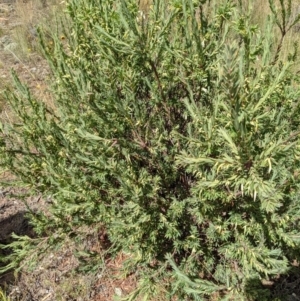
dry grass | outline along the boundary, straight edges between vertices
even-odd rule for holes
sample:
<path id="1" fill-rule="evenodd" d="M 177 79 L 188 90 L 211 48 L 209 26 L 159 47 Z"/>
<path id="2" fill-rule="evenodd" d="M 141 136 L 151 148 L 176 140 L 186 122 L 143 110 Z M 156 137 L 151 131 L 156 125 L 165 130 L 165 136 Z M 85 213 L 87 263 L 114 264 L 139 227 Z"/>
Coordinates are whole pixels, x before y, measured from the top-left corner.
<path id="1" fill-rule="evenodd" d="M 10 46 L 1 51 L 0 48 L 0 70 L 1 74 L 0 81 L 0 122 L 11 122 L 14 118 L 13 114 L 6 102 L 3 93 L 4 89 L 8 86 L 13 87 L 10 71 L 11 67 L 16 71 L 22 82 L 28 85 L 34 96 L 38 99 L 44 102 L 50 107 L 54 107 L 53 98 L 49 89 L 48 80 L 50 77 L 50 71 L 47 63 L 41 54 L 41 50 L 38 39 L 37 28 L 41 28 L 45 34 L 46 40 L 50 33 L 60 32 L 61 28 L 58 20 L 65 6 L 63 2 L 59 0 L 30 0 L 26 1 L 18 0 L 13 4 L 15 10 L 13 11 L 3 4 L 0 4 L 1 17 L 0 24 L 0 36 L 8 36 L 11 41 Z M 52 40 L 49 38 L 49 44 Z"/>
<path id="2" fill-rule="evenodd" d="M 271 14 L 271 10 L 269 5 L 269 1 L 253 0 L 252 1 L 242 0 L 242 4 L 244 8 L 245 13 L 250 13 L 253 24 L 258 24 L 260 28 L 264 28 L 266 24 L 268 18 Z M 295 25 L 287 34 L 284 39 L 282 48 L 279 57 L 280 60 L 285 61 L 287 60 L 289 55 L 293 50 L 294 44 L 297 43 L 300 45 L 300 22 L 299 25 Z M 292 14 L 289 20 L 290 25 L 300 13 L 300 0 L 292 0 Z M 281 36 L 280 31 L 278 27 L 274 28 L 274 35 L 276 43 L 279 43 Z M 278 0 L 274 0 L 274 3 L 277 8 L 280 9 L 280 3 Z M 299 70 L 300 64 L 300 60 L 295 64 L 294 68 Z M 277 45 L 274 45 L 274 53 L 276 50 Z M 287 1 L 284 2 L 287 3 Z"/>
<path id="3" fill-rule="evenodd" d="M 38 38 L 37 29 L 40 28 L 45 32 L 45 37 L 49 36 L 49 42 L 51 44 L 50 33 L 59 32 L 60 28 L 59 21 L 58 22 L 59 14 L 64 10 L 64 4 L 58 0 L 49 0 L 48 2 L 41 0 L 33 0 L 27 1 L 17 0 L 15 7 L 16 16 L 17 16 L 15 25 L 12 31 L 12 35 L 18 44 L 18 48 L 15 50 L 17 55 L 24 59 L 29 59 L 36 52 L 40 53 L 40 48 Z"/>
<path id="4" fill-rule="evenodd" d="M 50 77 L 49 67 L 46 61 L 39 53 L 37 37 L 33 38 L 30 34 L 32 29 L 38 26 L 46 28 L 50 30 L 57 28 L 57 20 L 58 16 L 54 14 L 58 11 L 62 12 L 62 6 L 58 0 L 49 0 L 46 4 L 38 0 L 30 0 L 28 1 L 18 0 L 13 3 L 13 8 L 5 3 L 0 3 L 0 38 L 3 37 L 12 42 L 17 47 L 6 49 L 0 47 L 0 122 L 4 124 L 10 124 L 16 122 L 17 118 L 7 102 L 4 94 L 5 88 L 13 89 L 13 82 L 11 76 L 11 67 L 15 70 L 22 82 L 27 84 L 35 97 L 44 102 L 50 107 L 54 108 L 53 98 L 49 89 L 48 80 Z M 12 179 L 13 175 L 0 169 L 0 177 L 1 181 L 7 182 L 7 178 Z"/>

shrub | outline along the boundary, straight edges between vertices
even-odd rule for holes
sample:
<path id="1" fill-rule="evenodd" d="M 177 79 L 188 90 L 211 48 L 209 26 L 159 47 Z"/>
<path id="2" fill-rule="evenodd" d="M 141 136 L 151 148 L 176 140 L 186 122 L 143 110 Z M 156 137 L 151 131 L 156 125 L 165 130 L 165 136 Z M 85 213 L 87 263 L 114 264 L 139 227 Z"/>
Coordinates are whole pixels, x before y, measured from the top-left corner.
<path id="1" fill-rule="evenodd" d="M 127 267 L 128 271 L 139 270 L 140 286 L 127 300 L 133 300 L 137 297 L 166 299 L 176 295 L 181 300 L 201 300 L 205 298 L 229 300 L 252 299 L 255 294 L 250 285 L 256 279 L 271 278 L 288 270 L 291 261 L 299 256 L 299 110 L 298 76 L 290 68 L 297 58 L 297 44 L 286 62 L 280 61 L 279 56 L 286 34 L 299 19 L 291 20 L 291 1 L 280 1 L 279 11 L 271 0 L 272 15 L 263 29 L 251 24 L 250 19 L 233 1 L 155 1 L 150 5 L 139 8 L 135 1 L 90 0 L 71 0 L 67 7 L 73 28 L 66 41 L 55 39 L 55 50 L 44 50 L 53 72 L 53 91 L 56 98 L 56 109 L 51 111 L 42 101 L 33 98 L 29 90 L 15 77 L 17 92 L 8 91 L 6 95 L 19 118 L 18 124 L 2 126 L 1 150 L 2 164 L 16 175 L 24 185 L 52 200 L 51 217 L 39 216 L 32 218 L 37 234 L 66 233 L 73 236 L 81 225 L 104 225 L 112 246 L 111 251 L 122 250 L 132 255 Z M 281 33 L 280 43 L 275 45 L 274 26 L 279 26 Z"/>

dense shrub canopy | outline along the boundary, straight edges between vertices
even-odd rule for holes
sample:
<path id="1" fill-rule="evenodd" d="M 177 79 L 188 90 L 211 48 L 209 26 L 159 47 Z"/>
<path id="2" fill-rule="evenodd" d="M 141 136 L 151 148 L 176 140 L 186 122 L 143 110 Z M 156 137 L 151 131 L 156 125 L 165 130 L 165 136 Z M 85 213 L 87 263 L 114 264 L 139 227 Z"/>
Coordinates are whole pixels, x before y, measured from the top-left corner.
<path id="1" fill-rule="evenodd" d="M 201 300 L 213 293 L 214 298 L 229 300 L 256 297 L 248 284 L 251 279 L 267 278 L 287 271 L 291 260 L 298 258 L 300 204 L 298 200 L 299 190 L 299 100 L 298 77 L 291 67 L 296 59 L 296 46 L 286 62 L 280 61 L 280 51 L 286 34 L 297 20 L 290 20 L 290 1 L 282 1 L 279 12 L 271 0 L 272 13 L 263 29 L 251 24 L 249 16 L 233 1 L 154 1 L 152 5 L 140 8 L 134 0 L 116 2 L 111 0 L 71 0 L 68 4 L 68 12 L 72 22 L 72 29 L 63 42 L 56 38 L 55 50 L 44 49 L 53 72 L 53 88 L 56 104 L 55 109 L 50 109 L 42 101 L 34 99 L 27 88 L 14 77 L 19 91 L 6 94 L 19 119 L 15 124 L 2 126 L 1 151 L 2 165 L 11 170 L 26 186 L 52 200 L 51 211 L 53 217 L 32 217 L 37 233 L 74 233 L 82 225 L 104 225 L 112 246 L 112 251 L 121 250 L 132 254 L 129 270 L 140 269 L 141 284 L 133 296 L 154 297 L 165 287 L 164 298 L 176 295 L 182 300 Z M 274 38 L 274 26 L 280 26 L 282 39 Z"/>

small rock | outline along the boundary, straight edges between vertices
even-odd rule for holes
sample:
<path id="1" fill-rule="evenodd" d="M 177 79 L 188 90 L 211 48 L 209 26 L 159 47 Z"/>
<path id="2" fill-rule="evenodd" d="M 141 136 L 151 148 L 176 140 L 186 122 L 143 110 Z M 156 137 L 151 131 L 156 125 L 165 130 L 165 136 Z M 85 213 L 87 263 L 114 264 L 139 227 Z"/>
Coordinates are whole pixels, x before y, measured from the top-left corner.
<path id="1" fill-rule="evenodd" d="M 7 43 L 9 44 L 5 45 L 3 49 L 6 51 L 12 51 L 18 48 L 18 44 L 14 42 L 10 42 L 12 43 Z"/>
<path id="2" fill-rule="evenodd" d="M 122 296 L 122 289 L 117 287 L 114 289 L 116 295 L 120 297 Z"/>
<path id="3" fill-rule="evenodd" d="M 11 43 L 12 43 L 12 42 L 9 36 L 7 35 L 5 35 L 1 37 L 0 40 L 0 48 L 2 48 L 2 49 Z"/>

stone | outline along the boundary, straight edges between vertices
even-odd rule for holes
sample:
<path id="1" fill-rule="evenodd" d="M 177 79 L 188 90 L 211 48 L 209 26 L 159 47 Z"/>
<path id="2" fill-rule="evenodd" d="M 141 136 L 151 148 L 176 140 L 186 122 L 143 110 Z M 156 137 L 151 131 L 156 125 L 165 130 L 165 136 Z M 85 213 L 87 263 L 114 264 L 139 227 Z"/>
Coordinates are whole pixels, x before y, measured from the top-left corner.
<path id="1" fill-rule="evenodd" d="M 122 296 L 122 292 L 123 293 L 121 288 L 117 287 L 114 289 L 116 295 L 120 297 Z"/>

